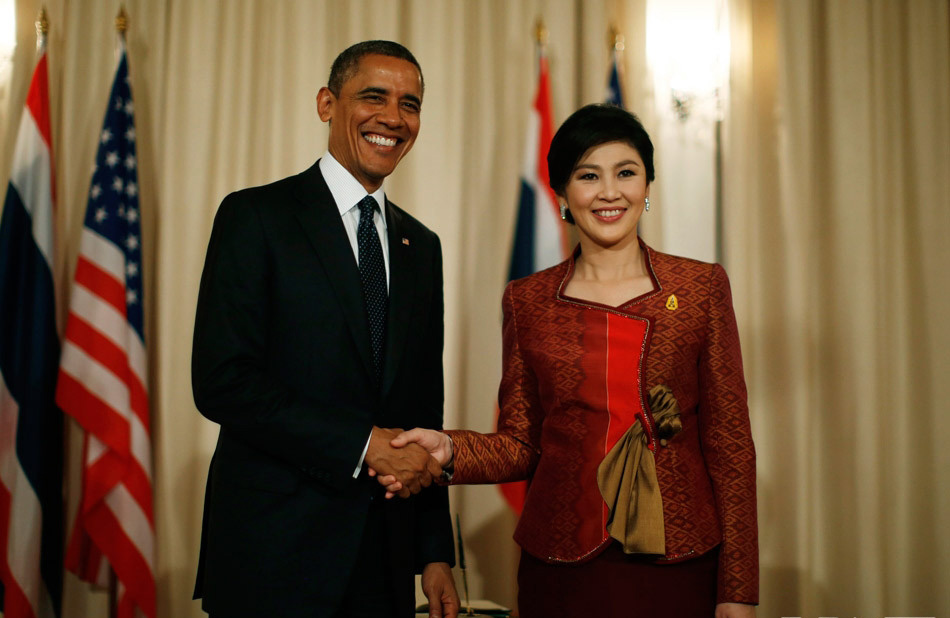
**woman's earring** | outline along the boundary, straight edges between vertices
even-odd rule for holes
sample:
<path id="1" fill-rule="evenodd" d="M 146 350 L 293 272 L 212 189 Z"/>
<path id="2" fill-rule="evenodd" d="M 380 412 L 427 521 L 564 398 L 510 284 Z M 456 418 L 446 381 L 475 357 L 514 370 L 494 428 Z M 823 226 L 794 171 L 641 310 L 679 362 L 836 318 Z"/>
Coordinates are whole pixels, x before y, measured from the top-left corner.
<path id="1" fill-rule="evenodd" d="M 650 201 L 648 197 L 646 197 L 645 200 L 645 211 L 649 212 L 650 210 Z M 562 211 L 562 219 L 563 217 L 563 209 Z"/>
<path id="2" fill-rule="evenodd" d="M 560 206 L 560 216 L 562 220 L 567 221 L 567 207 L 565 203 L 561 203 Z"/>

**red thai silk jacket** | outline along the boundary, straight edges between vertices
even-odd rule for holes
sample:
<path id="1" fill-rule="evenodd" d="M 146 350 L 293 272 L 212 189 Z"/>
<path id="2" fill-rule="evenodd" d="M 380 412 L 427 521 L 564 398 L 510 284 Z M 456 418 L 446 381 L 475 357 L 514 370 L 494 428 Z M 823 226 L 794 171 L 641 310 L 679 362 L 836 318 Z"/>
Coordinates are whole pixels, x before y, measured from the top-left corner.
<path id="1" fill-rule="evenodd" d="M 448 431 L 455 445 L 454 483 L 496 483 L 530 478 L 524 509 L 514 539 L 531 555 L 552 563 L 582 562 L 593 557 L 611 542 L 605 528 L 605 504 L 595 480 L 608 432 L 617 434 L 592 383 L 605 385 L 610 375 L 592 375 L 616 360 L 605 355 L 593 365 L 588 359 L 604 352 L 599 332 L 624 319 L 636 321 L 622 360 L 633 380 L 633 406 L 646 405 L 648 390 L 659 383 L 670 387 L 681 409 L 682 431 L 653 452 L 662 499 L 666 552 L 657 562 L 685 561 L 719 546 L 718 602 L 758 603 L 758 560 L 755 463 L 738 335 L 728 279 L 721 266 L 655 252 L 641 241 L 654 290 L 615 308 L 564 296 L 563 291 L 573 272 L 574 258 L 508 285 L 504 293 L 503 372 L 499 393 L 500 414 L 497 434 L 480 434 L 469 431 Z"/>

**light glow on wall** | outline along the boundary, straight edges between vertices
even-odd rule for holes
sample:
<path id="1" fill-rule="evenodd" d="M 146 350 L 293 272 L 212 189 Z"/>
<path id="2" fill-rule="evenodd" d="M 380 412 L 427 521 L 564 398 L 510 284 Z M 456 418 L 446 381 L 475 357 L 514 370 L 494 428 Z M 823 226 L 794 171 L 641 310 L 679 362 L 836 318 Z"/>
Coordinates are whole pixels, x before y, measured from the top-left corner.
<path id="1" fill-rule="evenodd" d="M 16 13 L 14 0 L 0 0 L 0 59 L 5 61 L 11 57 L 16 44 Z"/>
<path id="2" fill-rule="evenodd" d="M 671 105 L 681 118 L 688 117 L 697 101 L 714 99 L 722 95 L 727 82 L 729 59 L 729 43 L 728 24 L 723 0 L 647 0 L 647 60 L 653 74 L 657 103 L 661 109 Z"/>

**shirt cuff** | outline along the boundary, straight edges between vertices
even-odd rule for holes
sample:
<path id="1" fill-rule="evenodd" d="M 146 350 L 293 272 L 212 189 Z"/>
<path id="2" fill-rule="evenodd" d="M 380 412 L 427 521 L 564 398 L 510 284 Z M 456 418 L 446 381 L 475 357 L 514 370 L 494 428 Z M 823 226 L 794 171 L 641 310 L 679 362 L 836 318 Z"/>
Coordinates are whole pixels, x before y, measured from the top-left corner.
<path id="1" fill-rule="evenodd" d="M 447 484 L 453 480 L 454 474 L 454 461 L 455 457 L 454 448 L 454 442 L 450 436 L 446 433 L 446 437 L 448 437 L 452 452 L 450 459 L 443 468 L 440 479 L 440 482 Z"/>
<path id="2" fill-rule="evenodd" d="M 353 476 L 354 479 L 358 478 L 363 462 L 368 451 L 368 446 L 369 446 L 372 434 L 372 430 L 369 437 L 368 437 L 358 463 L 354 471 Z"/>

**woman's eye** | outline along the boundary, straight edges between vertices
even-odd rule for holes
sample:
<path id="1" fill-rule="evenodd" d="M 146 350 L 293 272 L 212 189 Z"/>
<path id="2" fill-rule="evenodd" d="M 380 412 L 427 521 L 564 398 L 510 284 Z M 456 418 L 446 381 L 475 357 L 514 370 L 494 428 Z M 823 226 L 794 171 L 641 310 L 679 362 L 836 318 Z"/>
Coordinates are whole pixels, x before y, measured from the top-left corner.
<path id="1" fill-rule="evenodd" d="M 596 180 L 597 176 L 593 173 L 586 173 L 581 175 L 577 178 L 580 180 Z"/>
<path id="2" fill-rule="evenodd" d="M 627 169 L 619 171 L 619 175 L 621 177 L 629 177 L 634 176 L 636 175 L 634 171 L 632 170 Z"/>

